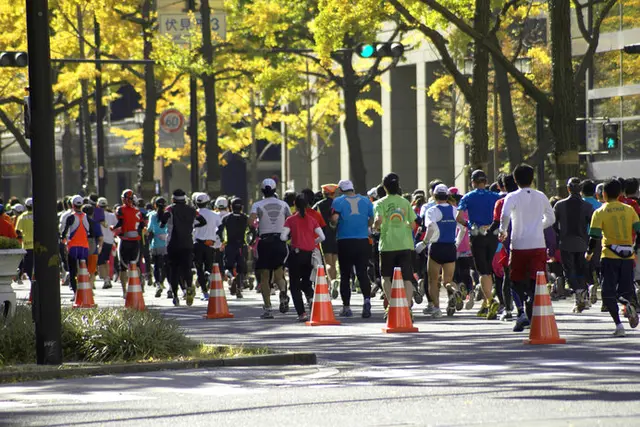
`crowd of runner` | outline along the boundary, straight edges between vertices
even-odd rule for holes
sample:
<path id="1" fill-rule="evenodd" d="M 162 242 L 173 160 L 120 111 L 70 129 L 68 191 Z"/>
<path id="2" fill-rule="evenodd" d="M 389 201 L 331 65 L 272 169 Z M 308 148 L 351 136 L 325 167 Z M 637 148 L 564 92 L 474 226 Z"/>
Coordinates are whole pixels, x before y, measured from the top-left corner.
<path id="1" fill-rule="evenodd" d="M 358 195 L 351 180 L 323 185 L 319 193 L 306 188 L 298 193 L 289 191 L 279 198 L 274 180 L 266 179 L 261 183 L 262 199 L 253 203 L 247 215 L 242 199 L 222 197 L 212 200 L 204 193 L 185 194 L 182 190 L 174 191 L 170 201 L 158 196 L 147 203 L 127 189 L 113 208 L 106 199 L 95 195 L 66 197 L 58 206 L 62 279 L 75 293 L 79 261 L 86 260 L 92 283 L 100 276 L 106 290 L 119 280 L 125 296 L 128 269 L 133 261 L 143 269 L 143 285 L 154 288 L 158 299 L 165 293 L 177 307 L 183 299 L 191 306 L 199 286 L 202 300 L 207 300 L 213 263 L 220 265 L 232 295 L 238 298 L 254 287 L 253 276 L 263 301 L 262 319 L 274 318 L 271 299 L 278 292 L 279 312 L 287 313 L 291 298 L 299 321 L 307 320 L 313 298 L 317 266 L 324 265 L 333 298 L 342 300 L 341 316 L 352 317 L 351 293 L 363 293 L 362 318 L 371 318 L 372 300 L 381 289 L 385 310 L 395 267 L 400 267 L 409 306 L 427 301 L 422 313 L 434 319 L 481 304 L 477 316 L 492 320 L 515 320 L 514 332 L 524 331 L 532 318 L 536 273 L 546 272 L 552 299 L 574 297 L 573 313 L 581 313 L 602 298 L 602 311 L 610 314 L 616 326 L 614 336 L 625 336 L 618 303 L 633 329 L 638 325 L 636 286 L 640 271 L 635 259 L 639 249 L 640 228 L 637 179 L 611 179 L 597 185 L 593 181 L 571 178 L 567 183 L 568 198 L 550 198 L 534 188 L 534 170 L 523 163 L 491 184 L 481 169 L 470 174 L 472 190 L 465 194 L 438 179 L 431 182 L 428 189 L 404 194 L 397 173 L 386 174 L 380 186 Z M 0 217 L 0 235 L 20 239 L 26 252 L 16 280 L 33 277 L 33 201 L 29 198 L 22 204 L 12 199 Z M 446 307 L 440 308 L 440 290 L 446 291 Z"/>

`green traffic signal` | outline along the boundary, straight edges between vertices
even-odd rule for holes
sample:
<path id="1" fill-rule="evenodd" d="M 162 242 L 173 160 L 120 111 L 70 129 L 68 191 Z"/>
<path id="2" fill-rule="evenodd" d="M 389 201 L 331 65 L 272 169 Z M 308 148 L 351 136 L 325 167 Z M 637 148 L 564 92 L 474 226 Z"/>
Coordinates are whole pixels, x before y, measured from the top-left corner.
<path id="1" fill-rule="evenodd" d="M 371 44 L 364 44 L 360 45 L 357 52 L 360 57 L 365 58 L 370 58 L 374 55 L 375 51 L 375 47 Z"/>
<path id="2" fill-rule="evenodd" d="M 615 149 L 616 145 L 616 141 L 615 138 L 610 137 L 608 138 L 607 139 L 607 148 L 610 149 Z"/>
<path id="3" fill-rule="evenodd" d="M 401 43 L 394 42 L 390 43 L 363 43 L 358 45 L 355 50 L 356 54 L 362 58 L 381 58 L 385 57 L 400 58 L 404 53 L 404 47 Z"/>
<path id="4" fill-rule="evenodd" d="M 617 149 L 618 145 L 619 137 L 618 132 L 619 134 L 619 126 L 617 123 L 607 122 L 603 124 L 603 138 L 604 148 L 608 150 L 612 150 Z"/>

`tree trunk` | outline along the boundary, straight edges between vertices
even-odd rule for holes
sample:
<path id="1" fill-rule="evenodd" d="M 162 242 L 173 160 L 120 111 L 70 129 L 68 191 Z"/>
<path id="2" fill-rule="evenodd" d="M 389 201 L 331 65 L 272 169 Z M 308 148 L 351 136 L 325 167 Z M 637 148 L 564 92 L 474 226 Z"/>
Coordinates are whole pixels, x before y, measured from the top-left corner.
<path id="1" fill-rule="evenodd" d="M 345 52 L 342 64 L 344 79 L 343 94 L 344 92 L 345 118 L 343 125 L 346 133 L 350 164 L 350 178 L 352 179 L 356 192 L 363 193 L 367 191 L 366 184 L 366 170 L 363 159 L 358 127 L 359 123 L 356 105 L 359 91 L 355 81 L 356 75 L 352 65 L 352 52 Z M 340 177 L 347 180 L 349 177 Z"/>
<path id="2" fill-rule="evenodd" d="M 256 133 L 256 129 L 257 125 L 256 121 L 255 102 L 255 95 L 253 89 L 251 89 L 250 94 L 251 124 L 250 122 L 251 143 L 249 155 L 250 172 L 249 189 L 248 195 L 253 202 L 259 200 L 258 169 L 258 151 Z"/>
<path id="3" fill-rule="evenodd" d="M 221 174 L 219 160 L 220 149 L 218 143 L 217 114 L 215 87 L 216 80 L 213 71 L 213 50 L 211 32 L 211 24 L 210 19 L 211 13 L 209 0 L 201 0 L 201 6 L 202 28 L 203 35 L 202 42 L 202 53 L 210 72 L 202 76 L 204 89 L 205 105 L 206 151 L 207 179 L 207 190 L 211 197 L 217 197 L 221 191 Z"/>
<path id="4" fill-rule="evenodd" d="M 488 116 L 487 112 L 488 94 L 489 54 L 485 47 L 480 43 L 475 42 L 474 45 L 474 57 L 472 95 L 471 99 L 467 99 L 470 105 L 470 131 L 471 135 L 470 156 L 470 163 L 473 169 L 481 168 L 486 171 L 488 164 Z M 476 0 L 476 4 L 474 18 L 474 29 L 484 35 L 488 34 L 491 17 L 491 4 L 490 0 Z"/>
<path id="5" fill-rule="evenodd" d="M 556 178 L 558 195 L 566 193 L 565 184 L 570 177 L 579 175 L 579 161 L 578 150 L 579 146 L 576 122 L 577 114 L 576 103 L 576 92 L 573 80 L 572 55 L 571 41 L 570 2 L 563 0 L 550 0 L 549 7 L 551 26 L 552 66 L 552 86 L 554 101 L 553 114 L 550 121 L 550 128 L 555 142 Z"/>
<path id="6" fill-rule="evenodd" d="M 494 58 L 493 60 L 497 89 L 499 97 L 500 109 L 505 143 L 507 150 L 508 159 L 511 170 L 523 161 L 521 142 L 514 116 L 511 92 L 511 88 L 507 73 L 503 66 Z"/>
<path id="7" fill-rule="evenodd" d="M 154 178 L 154 170 L 156 143 L 156 121 L 157 93 L 155 73 L 153 64 L 146 64 L 144 73 L 145 79 L 145 117 L 143 125 L 143 144 L 139 168 L 139 172 L 138 191 L 142 198 L 149 201 L 154 195 L 155 191 Z M 153 35 L 149 32 L 150 28 L 145 28 L 151 25 L 152 0 L 145 0 L 143 6 L 142 14 L 146 24 L 143 29 L 144 53 L 144 59 L 151 59 L 153 48 L 152 39 Z"/>

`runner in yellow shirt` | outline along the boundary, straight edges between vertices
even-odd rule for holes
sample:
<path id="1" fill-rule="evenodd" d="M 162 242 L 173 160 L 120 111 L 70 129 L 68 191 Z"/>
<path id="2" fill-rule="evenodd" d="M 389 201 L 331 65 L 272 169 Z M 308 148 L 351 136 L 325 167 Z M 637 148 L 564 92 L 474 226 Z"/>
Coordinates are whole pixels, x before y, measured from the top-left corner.
<path id="1" fill-rule="evenodd" d="M 33 228 L 34 227 L 33 220 L 33 198 L 28 198 L 25 202 L 26 211 L 19 216 L 16 223 L 16 230 L 19 231 L 22 236 L 22 248 L 27 251 L 22 262 L 22 266 L 20 274 L 25 273 L 30 281 L 32 277 L 34 264 L 34 254 L 33 247 L 34 249 Z"/>

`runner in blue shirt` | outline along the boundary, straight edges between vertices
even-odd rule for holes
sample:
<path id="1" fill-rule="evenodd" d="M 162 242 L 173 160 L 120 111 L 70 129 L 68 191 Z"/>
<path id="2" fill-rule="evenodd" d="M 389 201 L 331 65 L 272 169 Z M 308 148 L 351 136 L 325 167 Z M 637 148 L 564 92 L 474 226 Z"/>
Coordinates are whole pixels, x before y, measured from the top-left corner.
<path id="1" fill-rule="evenodd" d="M 458 207 L 457 222 L 470 228 L 470 239 L 472 252 L 477 271 L 480 275 L 480 280 L 484 296 L 484 302 L 478 314 L 479 317 L 485 317 L 489 320 L 496 319 L 500 304 L 492 298 L 493 278 L 492 262 L 498 246 L 498 239 L 495 233 L 489 232 L 489 228 L 493 221 L 493 212 L 496 201 L 500 199 L 500 194 L 491 191 L 487 188 L 487 177 L 483 170 L 475 170 L 471 176 L 472 185 L 474 190 L 468 193 L 462 198 Z M 463 213 L 465 210 L 468 214 L 469 222 L 465 221 Z"/>
<path id="2" fill-rule="evenodd" d="M 354 266 L 364 298 L 362 317 L 368 319 L 371 315 L 371 305 L 370 301 L 371 291 L 370 279 L 367 273 L 367 268 L 372 249 L 369 237 L 369 231 L 374 219 L 373 205 L 367 197 L 355 193 L 353 183 L 348 180 L 341 180 L 338 186 L 343 195 L 334 199 L 332 206 L 332 222 L 337 224 L 338 259 L 341 271 L 340 286 L 340 293 L 344 304 L 340 316 L 351 317 L 352 313 L 350 306 L 351 290 L 350 283 Z"/>

